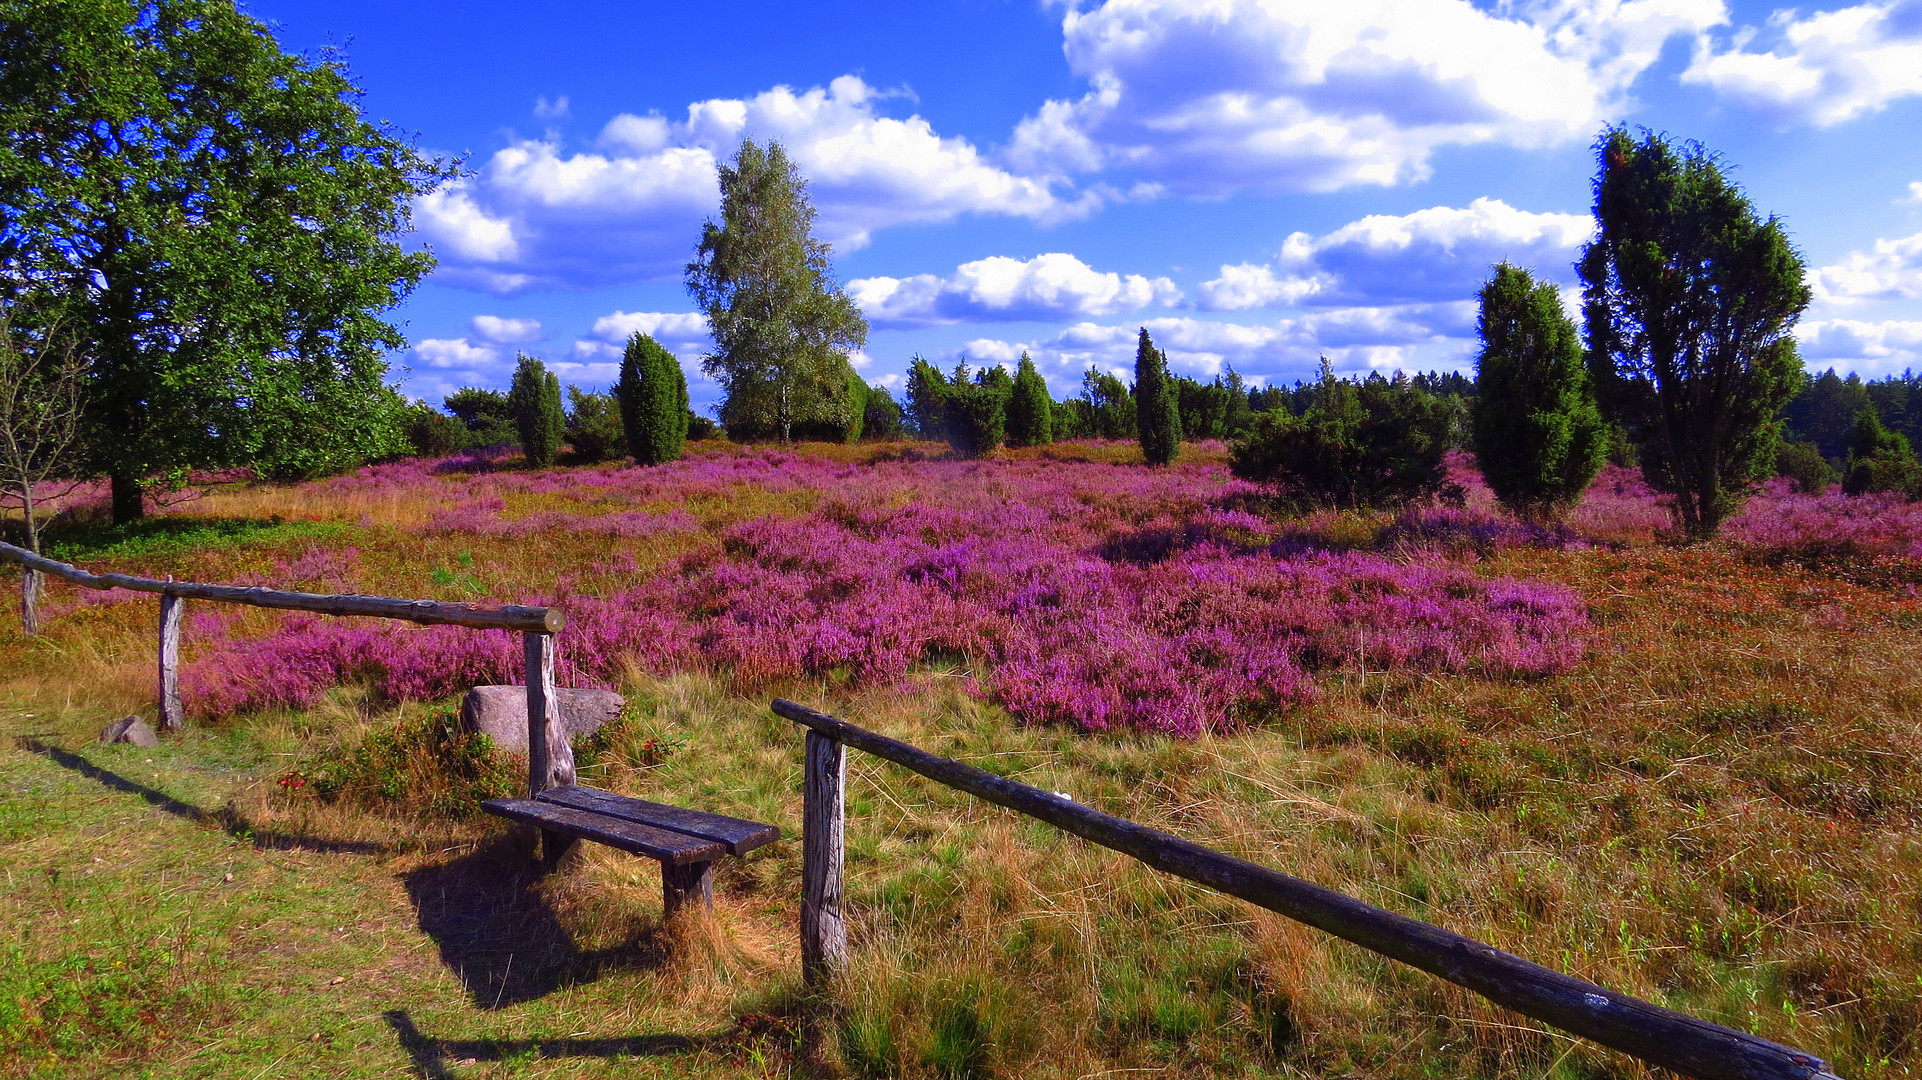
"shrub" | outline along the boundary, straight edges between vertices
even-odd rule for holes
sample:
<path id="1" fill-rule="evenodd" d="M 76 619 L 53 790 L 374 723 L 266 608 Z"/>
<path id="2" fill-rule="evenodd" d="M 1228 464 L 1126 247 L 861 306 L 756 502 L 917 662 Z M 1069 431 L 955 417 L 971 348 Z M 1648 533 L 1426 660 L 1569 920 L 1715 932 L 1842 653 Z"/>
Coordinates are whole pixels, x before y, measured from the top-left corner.
<path id="1" fill-rule="evenodd" d="M 903 414 L 900 405 L 887 389 L 877 384 L 868 388 L 865 404 L 862 433 L 864 438 L 872 440 L 892 440 L 901 438 L 904 433 Z"/>
<path id="2" fill-rule="evenodd" d="M 438 457 L 449 455 L 467 447 L 469 443 L 469 428 L 460 420 L 444 413 L 423 401 L 417 401 L 406 411 L 404 431 L 407 439 L 416 455 Z"/>
<path id="3" fill-rule="evenodd" d="M 690 441 L 702 441 L 718 437 L 722 434 L 719 424 L 714 420 L 689 410 L 687 416 L 686 438 Z"/>
<path id="4" fill-rule="evenodd" d="M 1231 468 L 1237 477 L 1274 483 L 1302 501 L 1344 509 L 1396 507 L 1437 494 L 1446 478 L 1445 458 L 1447 414 L 1434 398 L 1399 376 L 1392 382 L 1376 377 L 1361 385 L 1335 378 L 1325 358 L 1314 402 L 1300 418 L 1280 408 L 1258 414 L 1248 436 L 1232 444 Z"/>
<path id="5" fill-rule="evenodd" d="M 569 403 L 565 431 L 566 440 L 583 460 L 592 462 L 606 459 L 623 452 L 625 441 L 617 404 L 612 395 L 583 391 L 571 384 L 567 389 Z"/>
<path id="6" fill-rule="evenodd" d="M 1873 407 L 1865 406 L 1857 412 L 1847 461 L 1844 470 L 1844 490 L 1847 495 L 1858 495 L 1869 492 L 1895 492 L 1914 498 L 1922 495 L 1922 467 L 1905 436 L 1885 428 Z"/>
<path id="7" fill-rule="evenodd" d="M 1086 411 L 1088 433 L 1093 437 L 1109 439 L 1133 439 L 1137 436 L 1138 412 L 1131 390 L 1111 373 L 1101 371 L 1091 365 L 1083 377 L 1083 399 Z"/>
<path id="8" fill-rule="evenodd" d="M 624 350 L 620 378 L 615 391 L 619 399 L 621 423 L 629 453 L 639 464 L 652 465 L 678 460 L 691 427 L 683 418 L 689 415 L 686 379 L 676 358 L 651 337 L 637 332 L 630 337 Z"/>
<path id="9" fill-rule="evenodd" d="M 464 386 L 445 398 L 443 404 L 447 411 L 464 423 L 469 433 L 462 448 L 518 444 L 518 433 L 507 395 L 499 391 Z"/>
<path id="10" fill-rule="evenodd" d="M 1483 345 L 1477 360 L 1477 397 L 1473 412 L 1473 444 L 1482 472 L 1498 500 L 1525 523 L 1558 521 L 1591 483 L 1605 459 L 1607 431 L 1590 388 L 1576 327 L 1564 312 L 1554 284 L 1535 281 L 1529 272 L 1502 262 L 1480 292 L 1479 330 Z"/>
<path id="11" fill-rule="evenodd" d="M 1004 369 L 994 365 L 983 369 L 971 380 L 965 360 L 958 364 L 951 378 L 918 356 L 911 363 L 909 375 L 910 410 L 921 438 L 938 438 L 948 442 L 960 455 L 971 458 L 986 455 L 1001 445 L 1005 437 L 1008 405 L 1013 393 L 1013 381 Z"/>
<path id="12" fill-rule="evenodd" d="M 1822 494 L 1837 478 L 1835 470 L 1823 456 L 1818 445 L 1812 442 L 1783 442 L 1777 453 L 1776 474 L 1792 480 L 1798 490 L 1806 494 Z"/>
<path id="13" fill-rule="evenodd" d="M 525 782 L 521 764 L 495 752 L 491 739 L 461 727 L 456 709 L 448 705 L 398 723 L 394 728 L 372 731 L 357 744 L 336 752 L 324 764 L 283 775 L 278 785 L 291 795 L 306 789 L 326 801 L 349 801 L 365 805 L 394 804 L 441 817 L 460 818 L 474 814 L 482 800 L 516 794 Z"/>
<path id="14" fill-rule="evenodd" d="M 558 378 L 546 369 L 541 361 L 523 354 L 519 358 L 508 396 L 508 404 L 520 435 L 521 446 L 529 464 L 539 467 L 552 464 L 558 452 L 565 426 Z"/>
<path id="15" fill-rule="evenodd" d="M 1007 443 L 1013 446 L 1031 446 L 1044 445 L 1054 441 L 1053 403 L 1044 379 L 1040 375 L 1029 355 L 1024 350 L 1013 383 L 1007 411 Z"/>

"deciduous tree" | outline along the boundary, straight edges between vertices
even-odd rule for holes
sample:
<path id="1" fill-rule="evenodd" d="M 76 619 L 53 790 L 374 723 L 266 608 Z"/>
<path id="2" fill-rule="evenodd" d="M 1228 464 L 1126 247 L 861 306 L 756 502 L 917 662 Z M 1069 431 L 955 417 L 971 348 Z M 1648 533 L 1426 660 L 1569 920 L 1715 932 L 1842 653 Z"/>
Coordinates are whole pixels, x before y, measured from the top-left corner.
<path id="1" fill-rule="evenodd" d="M 1775 416 L 1806 382 L 1791 330 L 1810 298 L 1801 260 L 1778 218 L 1762 219 L 1712 155 L 1697 144 L 1672 145 L 1664 136 L 1646 132 L 1639 141 L 1618 127 L 1599 138 L 1594 210 L 1598 232 L 1581 257 L 1589 363 L 1603 408 L 1622 423 L 1637 446 L 1644 473 L 1653 485 L 1674 495 L 1678 522 L 1690 538 L 1711 537 L 1745 497 L 1753 481 L 1773 472 L 1778 434 Z"/>
<path id="2" fill-rule="evenodd" d="M 721 222 L 706 222 L 694 261 L 686 267 L 686 285 L 707 318 L 717 351 L 704 359 L 704 370 L 721 384 L 725 394 L 720 415 L 732 438 L 774 437 L 791 442 L 796 424 L 848 422 L 849 351 L 866 343 L 867 321 L 831 275 L 829 246 L 812 236 L 815 212 L 807 197 L 806 184 L 777 141 L 761 145 L 745 139 L 732 163 L 720 168 Z"/>
<path id="3" fill-rule="evenodd" d="M 406 343 L 380 314 L 406 297 L 434 260 L 400 245 L 410 202 L 449 174 L 392 131 L 363 117 L 357 88 L 338 59 L 283 54 L 264 24 L 238 11 L 230 0 L 14 0 L 0 36 L 0 260 L 10 276 L 65 295 L 86 361 L 92 467 L 111 476 L 115 520 L 141 516 L 143 487 L 154 477 L 206 466 L 251 465 L 273 475 L 310 475 L 404 448 L 403 400 L 384 385 L 385 353 Z"/>
<path id="4" fill-rule="evenodd" d="M 48 494 L 42 487 L 49 482 L 76 481 L 85 476 L 82 441 L 85 367 L 67 324 L 43 308 L 31 305 L 17 323 L 11 308 L 0 308 L 0 508 L 12 501 L 21 509 L 25 547 L 40 552 L 40 525 L 36 503 Z M 22 614 L 23 630 L 30 635 L 38 633 L 37 601 L 40 589 L 40 573 L 23 567 Z"/>

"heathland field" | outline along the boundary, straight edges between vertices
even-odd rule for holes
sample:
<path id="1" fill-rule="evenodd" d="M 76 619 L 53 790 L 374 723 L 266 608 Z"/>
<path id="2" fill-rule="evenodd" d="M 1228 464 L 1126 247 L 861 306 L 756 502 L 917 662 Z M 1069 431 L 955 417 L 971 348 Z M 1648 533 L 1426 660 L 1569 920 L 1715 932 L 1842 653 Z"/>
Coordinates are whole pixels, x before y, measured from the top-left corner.
<path id="1" fill-rule="evenodd" d="M 802 733 L 766 710 L 776 695 L 1466 934 L 1602 984 L 1821 1054 L 1850 1079 L 1914 1076 L 1922 1061 L 1922 507 L 1888 496 L 1799 495 L 1775 480 L 1710 544 L 1672 543 L 1663 506 L 1631 473 L 1609 468 L 1559 532 L 1505 518 L 1465 464 L 1444 504 L 1395 516 L 1288 514 L 1206 443 L 1151 471 L 1132 444 L 1074 443 L 959 462 L 923 443 L 748 449 L 710 443 L 670 465 L 522 468 L 518 458 L 411 459 L 301 486 L 233 483 L 125 529 L 96 524 L 79 505 L 49 537 L 50 554 L 92 569 L 310 590 L 559 605 L 562 684 L 618 688 L 629 711 L 578 749 L 587 783 L 800 830 Z M 0 1076 L 370 1076 L 1629 1077 L 1647 1070 L 1415 972 L 855 753 L 850 764 L 848 861 L 853 967 L 825 1001 L 802 993 L 798 952 L 799 844 L 790 839 L 720 865 L 714 917 L 661 923 L 657 864 L 589 845 L 546 880 L 529 873 L 526 837 L 473 804 L 521 788 L 524 773 L 451 722 L 466 686 L 520 680 L 513 635 L 189 604 L 183 649 L 190 732 L 150 750 L 92 741 L 107 720 L 153 710 L 154 598 L 52 584 L 40 639 L 0 626 Z"/>

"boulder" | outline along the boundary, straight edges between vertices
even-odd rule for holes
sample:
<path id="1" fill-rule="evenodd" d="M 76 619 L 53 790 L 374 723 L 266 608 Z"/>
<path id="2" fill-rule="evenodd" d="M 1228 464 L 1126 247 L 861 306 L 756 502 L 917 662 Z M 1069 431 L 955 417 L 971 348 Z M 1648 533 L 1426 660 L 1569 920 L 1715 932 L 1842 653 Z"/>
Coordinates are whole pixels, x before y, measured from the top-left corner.
<path id="1" fill-rule="evenodd" d="M 159 740 L 155 729 L 137 716 L 129 716 L 110 723 L 103 729 L 98 740 L 104 743 L 128 743 L 145 748 L 152 748 L 158 746 Z"/>
<path id="2" fill-rule="evenodd" d="M 527 691 L 525 686 L 487 685 L 470 688 L 463 702 L 460 715 L 463 728 L 488 735 L 496 747 L 519 753 L 527 751 Z M 592 733 L 620 714 L 625 705 L 624 697 L 614 692 L 594 689 L 558 688 L 558 702 L 562 725 L 571 741 Z"/>

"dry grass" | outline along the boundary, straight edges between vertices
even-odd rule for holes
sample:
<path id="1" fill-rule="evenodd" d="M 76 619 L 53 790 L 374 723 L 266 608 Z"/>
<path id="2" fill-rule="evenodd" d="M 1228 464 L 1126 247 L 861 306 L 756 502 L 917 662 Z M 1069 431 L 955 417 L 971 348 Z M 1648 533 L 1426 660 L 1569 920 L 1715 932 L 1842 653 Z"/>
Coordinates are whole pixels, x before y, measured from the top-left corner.
<path id="1" fill-rule="evenodd" d="M 1584 1077 L 1645 1075 L 1634 1062 L 1567 1039 L 1437 981 L 856 754 L 850 765 L 849 862 L 855 965 L 824 1004 L 800 995 L 795 937 L 799 847 L 785 842 L 720 867 L 715 916 L 663 927 L 655 865 L 588 845 L 560 876 L 531 879 L 523 839 L 493 824 L 319 801 L 273 781 L 418 714 L 345 690 L 309 713 L 243 717 L 151 752 L 84 745 L 107 717 L 151 709 L 152 607 L 140 601 L 74 608 L 34 643 L 0 630 L 0 727 L 72 749 L 115 775 L 223 816 L 195 825 L 12 743 L 0 752 L 0 862 L 9 867 L 0 943 L 28 969 L 117 955 L 150 938 L 167 946 L 147 961 L 160 992 L 115 990 L 149 1015 L 45 1057 L 46 1037 L 0 1062 L 4 1075 L 331 1075 L 522 1076 L 671 1075 Z M 1794 568 L 1753 566 L 1724 549 L 1648 546 L 1613 552 L 1520 551 L 1495 557 L 1490 572 L 1567 583 L 1588 599 L 1598 628 L 1588 661 L 1567 677 L 1520 683 L 1378 671 L 1327 677 L 1325 701 L 1262 729 L 1186 742 L 1016 727 L 940 669 L 898 688 L 825 698 L 816 686 L 764 687 L 748 697 L 713 676 L 628 671 L 623 684 L 641 719 L 590 773 L 597 785 L 798 828 L 800 736 L 763 706 L 782 692 L 897 737 L 1440 924 L 1604 984 L 1828 1056 L 1845 1077 L 1906 1077 L 1922 1066 L 1922 637 L 1914 595 Z M 226 546 L 124 543 L 89 563 L 217 580 L 263 571 L 315 544 L 351 542 L 361 551 L 357 588 L 434 596 L 431 571 L 467 550 L 495 595 L 604 556 L 606 540 L 423 538 L 396 531 L 434 507 L 309 504 L 295 488 L 241 488 L 193 504 L 184 517 L 350 521 L 351 541 L 268 525 Z"/>

